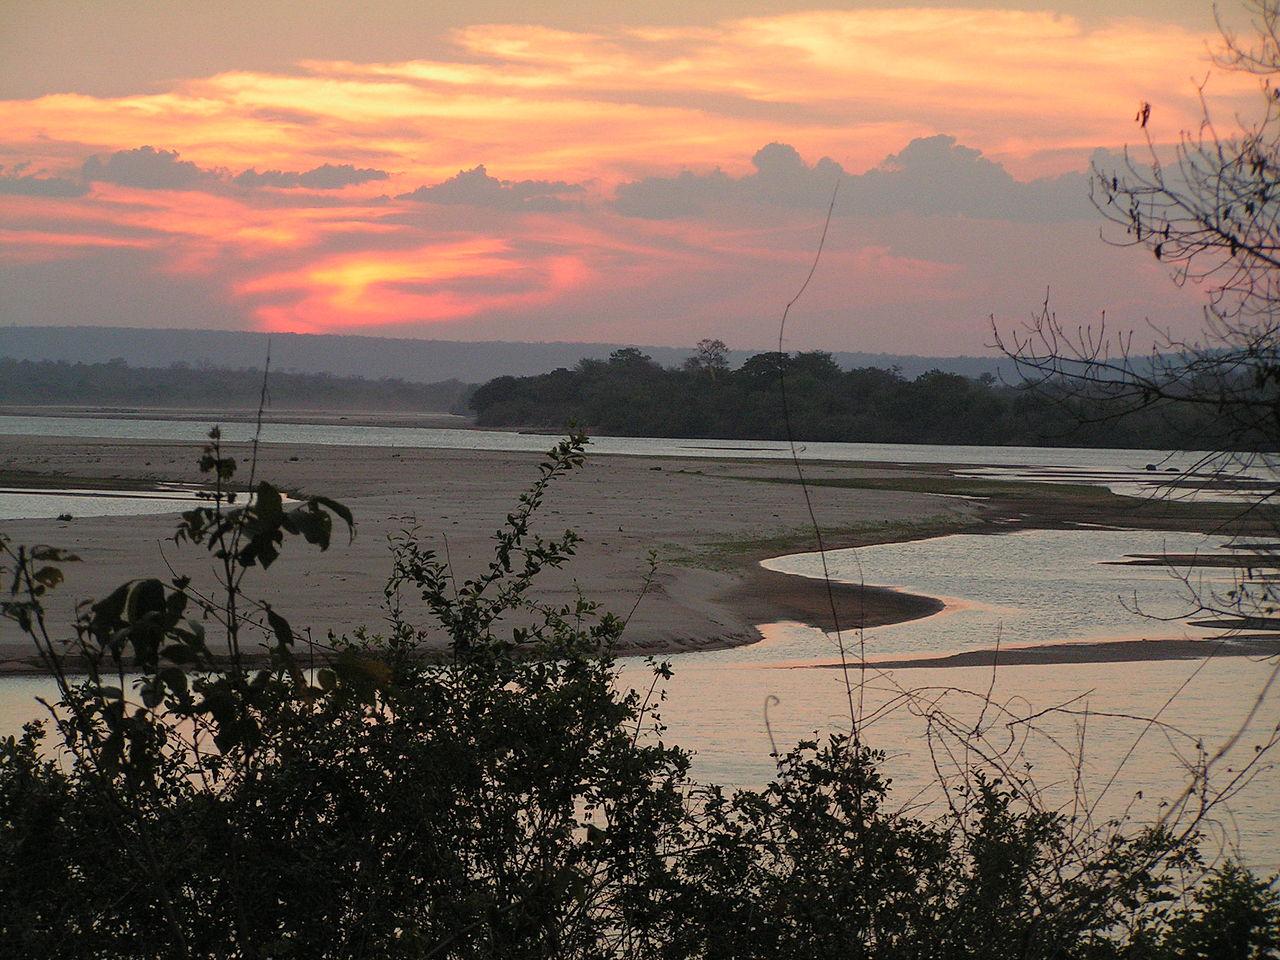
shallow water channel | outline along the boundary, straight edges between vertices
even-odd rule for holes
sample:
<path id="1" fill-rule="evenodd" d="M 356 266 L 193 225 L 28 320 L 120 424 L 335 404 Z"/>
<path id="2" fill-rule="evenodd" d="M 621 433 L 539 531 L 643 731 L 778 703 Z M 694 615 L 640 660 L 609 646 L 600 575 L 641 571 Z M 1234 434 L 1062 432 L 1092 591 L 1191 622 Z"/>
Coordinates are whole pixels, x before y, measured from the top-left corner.
<path id="1" fill-rule="evenodd" d="M 0 520 L 93 516 L 144 515 L 190 509 L 198 500 L 193 490 L 170 485 L 152 490 L 66 489 L 41 489 L 0 487 Z"/>
<path id="2" fill-rule="evenodd" d="M 823 731 L 849 731 L 851 714 L 866 718 L 864 738 L 886 751 L 897 800 L 936 795 L 935 766 L 942 742 L 930 738 L 931 716 L 943 711 L 970 727 L 986 715 L 985 745 L 1019 766 L 1029 762 L 1049 801 L 1069 812 L 1089 809 L 1100 819 L 1129 810 L 1138 821 L 1162 816 L 1161 801 L 1177 799 L 1188 782 L 1186 770 L 1238 733 L 1237 747 L 1217 763 L 1213 783 L 1227 785 L 1273 729 L 1280 712 L 1280 691 L 1263 694 L 1275 664 L 1250 657 L 1140 662 L 851 671 L 848 687 L 843 672 L 833 667 L 835 639 L 799 623 L 764 624 L 764 642 L 738 649 L 679 656 L 659 707 L 669 740 L 695 751 L 694 775 L 701 780 L 740 786 L 762 785 L 773 772 L 771 752 Z M 1132 597 L 1169 614 L 1185 608 L 1185 587 L 1164 568 L 1111 566 L 1124 553 L 1218 548 L 1211 537 L 1126 531 L 1037 531 L 998 536 L 959 536 L 832 553 L 828 559 L 835 574 L 855 581 L 866 578 L 948 598 L 948 610 L 931 618 L 845 637 L 851 649 L 864 640 L 868 655 L 942 653 L 990 645 L 997 634 L 1007 643 L 1107 637 L 1203 635 L 1185 624 L 1153 623 L 1131 609 Z M 1280 869 L 1280 771 L 1266 763 L 1243 790 L 1220 808 L 1208 830 L 1208 848 L 1235 850 L 1258 869 Z M 0 679 L 0 735 L 11 734 L 42 711 L 33 698 L 53 693 L 47 678 Z M 623 661 L 621 682 L 646 689 L 651 675 L 642 659 Z M 813 576 L 816 558 L 801 554 L 768 562 L 775 568 Z M 1251 720 L 1247 716 L 1259 696 L 1264 700 Z M 1218 582 L 1228 582 L 1221 571 L 1209 571 Z M 1023 720 L 1048 708 L 1032 725 Z"/>

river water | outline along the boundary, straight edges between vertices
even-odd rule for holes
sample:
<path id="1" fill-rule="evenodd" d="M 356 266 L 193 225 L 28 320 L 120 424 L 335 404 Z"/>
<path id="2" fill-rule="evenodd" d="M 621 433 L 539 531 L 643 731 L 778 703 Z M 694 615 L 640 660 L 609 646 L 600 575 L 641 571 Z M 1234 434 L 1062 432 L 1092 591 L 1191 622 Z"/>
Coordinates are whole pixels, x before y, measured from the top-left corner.
<path id="1" fill-rule="evenodd" d="M 772 751 L 823 730 L 849 730 L 852 716 L 870 719 L 863 735 L 887 751 L 897 797 L 907 799 L 934 783 L 939 710 L 971 727 L 985 716 L 990 743 L 1015 744 L 1052 801 L 1069 810 L 1082 802 L 1103 817 L 1130 809 L 1137 820 L 1161 816 L 1161 800 L 1176 799 L 1187 783 L 1187 770 L 1234 736 L 1236 747 L 1216 763 L 1214 783 L 1225 784 L 1248 763 L 1280 718 L 1280 693 L 1267 687 L 1275 662 L 1253 657 L 1086 664 L 854 671 L 852 692 L 835 661 L 836 639 L 799 623 L 763 624 L 764 642 L 735 650 L 681 655 L 661 706 L 668 739 L 694 750 L 696 777 L 737 786 L 763 784 L 773 769 Z M 979 647 L 1108 638 L 1203 636 L 1185 623 L 1189 586 L 1208 591 L 1230 588 L 1230 572 L 1199 569 L 1186 583 L 1164 566 L 1115 566 L 1127 554 L 1218 552 L 1223 543 L 1201 535 L 1100 530 L 1022 531 L 1002 536 L 960 535 L 830 553 L 827 562 L 836 579 L 887 585 L 945 599 L 947 608 L 933 617 L 844 637 L 847 648 L 875 657 L 946 653 Z M 1138 493 L 1157 479 L 1147 467 L 1185 469 L 1197 462 L 1194 453 L 1171 456 L 1145 451 L 802 443 L 799 454 L 811 459 L 1033 468 L 999 474 L 1081 478 Z M 263 442 L 409 446 L 539 452 L 552 442 L 549 437 L 488 431 L 268 423 Z M 1250 784 L 1221 809 L 1210 831 L 1210 844 L 1235 850 L 1258 869 L 1280 869 L 1280 772 L 1265 763 Z M 199 441 L 207 425 L 196 422 L 0 417 L 0 434 Z M 0 493 L 0 517 L 87 514 L 95 508 L 144 512 L 182 508 L 187 494 L 155 490 L 151 503 L 136 496 L 104 497 L 101 491 L 45 491 L 37 513 L 31 491 Z M 733 458 L 788 457 L 785 443 L 596 438 L 593 452 L 627 455 Z M 34 698 L 52 692 L 45 678 L 0 678 L 0 735 L 10 735 L 41 711 Z M 818 557 L 803 554 L 767 561 L 769 567 L 798 576 L 819 576 Z M 636 660 L 623 662 L 622 681 L 645 688 L 648 668 Z M 229 424 L 223 435 L 247 440 L 251 425 Z M 91 497 L 71 509 L 60 497 Z M 1034 725 L 1019 721 L 1047 709 Z"/>
<path id="2" fill-rule="evenodd" d="M 1132 554 L 1208 556 L 1224 552 L 1222 538 L 1193 533 L 1098 529 L 1074 530 L 1023 530 L 1000 535 L 963 534 L 828 552 L 826 565 L 835 579 L 849 583 L 869 582 L 949 601 L 943 613 L 922 620 L 878 628 L 870 633 L 868 655 L 917 655 L 1001 646 L 1109 639 L 1203 637 L 1206 631 L 1189 628 L 1183 620 L 1196 614 L 1195 597 L 1227 593 L 1235 583 L 1234 570 L 1214 567 L 1140 566 L 1121 563 Z M 801 554 L 765 561 L 765 567 L 794 575 L 820 579 L 822 571 L 818 554 Z M 779 646 L 775 655 L 809 655 L 802 640 Z"/>
<path id="3" fill-rule="evenodd" d="M 153 490 L 33 489 L 0 487 L 0 520 L 60 517 L 141 515 L 188 510 L 199 501 L 194 491 L 162 486 Z"/>
<path id="4" fill-rule="evenodd" d="M 1255 758 L 1255 747 L 1267 743 L 1280 719 L 1280 689 L 1273 688 L 1276 660 L 1250 656 L 1211 656 L 1190 660 L 877 670 L 875 660 L 1034 644 L 1128 638 L 1202 639 L 1219 635 L 1186 622 L 1195 616 L 1193 590 L 1204 597 L 1232 589 L 1231 569 L 1122 565 L 1133 554 L 1219 554 L 1222 539 L 1200 534 L 1121 530 L 1031 531 L 994 535 L 960 535 L 828 552 L 826 560 L 833 578 L 850 583 L 872 582 L 945 599 L 947 608 L 930 618 L 841 635 L 851 661 L 865 656 L 872 666 L 851 671 L 856 715 L 873 718 L 864 732 L 868 742 L 887 750 L 899 797 L 928 789 L 935 781 L 937 710 L 953 714 L 970 730 L 986 709 L 992 749 L 1004 749 L 1021 734 L 1018 749 L 1053 802 L 1071 810 L 1078 786 L 1097 815 L 1157 819 L 1189 783 L 1187 770 L 1234 736 L 1235 747 L 1216 762 L 1209 782 L 1225 786 Z M 771 744 L 784 747 L 821 730 L 850 730 L 850 701 L 835 636 L 796 622 L 763 625 L 764 641 L 746 648 L 680 655 L 663 711 L 673 741 L 697 748 L 696 768 L 717 781 L 755 785 L 769 776 Z M 1208 845 L 1233 849 L 1259 869 L 1280 871 L 1280 771 L 1270 759 L 1208 829 Z M 818 554 L 798 554 L 765 561 L 765 567 L 801 576 L 822 576 Z M 627 677 L 639 686 L 644 672 L 632 664 Z M 1048 710 L 1032 725 L 1017 721 Z"/>
<path id="5" fill-rule="evenodd" d="M 1106 449 L 806 442 L 797 444 L 797 451 L 806 459 L 850 462 L 947 463 L 988 466 L 1074 467 L 1123 471 L 1145 470 L 1146 465 L 1177 469 L 1190 468 L 1206 455 L 1196 453 Z M 544 452 L 555 440 L 549 435 L 484 430 L 274 422 L 263 424 L 262 442 L 526 452 Z M 70 417 L 0 416 L 0 435 L 101 438 L 202 442 L 210 424 L 203 421 Z M 776 441 L 602 437 L 592 437 L 591 452 L 622 455 L 730 458 L 789 458 L 789 445 Z M 221 426 L 224 438 L 231 441 L 249 441 L 254 433 L 253 423 L 233 422 Z"/>

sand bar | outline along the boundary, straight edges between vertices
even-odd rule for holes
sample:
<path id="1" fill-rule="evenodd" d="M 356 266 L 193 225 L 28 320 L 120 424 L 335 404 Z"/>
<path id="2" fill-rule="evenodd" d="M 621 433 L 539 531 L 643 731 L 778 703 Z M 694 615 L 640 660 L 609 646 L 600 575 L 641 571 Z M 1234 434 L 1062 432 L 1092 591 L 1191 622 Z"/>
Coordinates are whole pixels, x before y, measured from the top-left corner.
<path id="1" fill-rule="evenodd" d="M 746 481 L 795 475 L 788 462 L 599 456 L 551 490 L 537 527 L 545 537 L 573 527 L 583 538 L 576 560 L 564 571 L 545 574 L 539 594 L 549 602 L 571 602 L 577 589 L 623 616 L 632 608 L 645 580 L 649 550 L 659 553 L 658 577 L 635 612 L 625 637 L 625 651 L 660 653 L 750 643 L 760 638 L 754 624 L 788 618 L 824 625 L 830 618 L 826 597 L 809 581 L 761 570 L 757 561 L 787 550 L 813 549 L 803 498 L 794 485 Z M 417 522 L 423 542 L 448 554 L 459 577 L 478 572 L 490 555 L 492 534 L 535 475 L 539 456 L 524 453 L 271 444 L 261 447 L 259 475 L 293 491 L 331 495 L 353 509 L 358 535 L 322 554 L 300 543 L 291 544 L 269 573 L 252 572 L 245 586 L 268 600 L 298 628 L 309 625 L 317 636 L 383 627 L 382 587 L 390 568 L 387 537 Z M 48 543 L 75 551 L 85 562 L 67 566 L 68 582 L 49 600 L 54 623 L 69 623 L 75 599 L 100 597 L 124 579 L 144 576 L 171 577 L 170 566 L 207 586 L 212 568 L 206 553 L 171 541 L 174 516 L 7 520 L 2 531 L 16 543 Z M 200 439 L 185 443 L 100 439 L 4 436 L 0 438 L 0 484 L 50 486 L 136 485 L 195 481 Z M 974 522 L 975 504 L 909 491 L 814 488 L 814 508 L 834 547 L 926 532 Z M 870 626 L 928 615 L 940 608 L 937 601 L 889 591 L 845 587 L 835 590 L 844 623 Z M 0 659 L 10 671 L 31 669 L 29 645 L 12 623 L 0 622 Z M 849 477 L 860 468 L 841 464 L 809 467 L 817 477 Z M 230 450 L 241 459 L 249 454 L 245 445 Z"/>
<path id="2" fill-rule="evenodd" d="M 953 667 L 1003 667 L 1025 665 L 1064 665 L 1094 663 L 1113 663 L 1164 660 L 1199 660 L 1209 658 L 1236 656 L 1267 658 L 1280 656 L 1280 637 L 1273 636 L 1211 639 L 1160 638 L 1048 643 L 1035 645 L 963 651 L 942 656 L 918 656 L 867 660 L 867 667 L 878 670 Z M 803 664 L 807 667 L 840 669 L 840 663 Z"/>
<path id="3" fill-rule="evenodd" d="M 842 627 L 875 626 L 929 616 L 944 607 L 940 600 L 869 586 L 833 585 L 762 569 L 759 560 L 816 546 L 793 466 L 785 461 L 597 455 L 551 491 L 536 529 L 545 537 L 573 527 L 583 538 L 576 560 L 564 570 L 544 573 L 537 593 L 549 603 L 571 603 L 578 591 L 622 616 L 632 609 L 645 581 L 650 549 L 658 552 L 659 573 L 630 620 L 622 652 L 660 654 L 738 645 L 759 640 L 758 624 L 792 619 L 830 630 L 833 600 Z M 493 532 L 537 473 L 538 454 L 383 447 L 270 444 L 260 448 L 259 475 L 292 492 L 325 494 L 348 504 L 357 518 L 357 537 L 324 553 L 293 543 L 269 573 L 252 572 L 245 586 L 314 637 L 385 628 L 382 589 L 391 565 L 387 537 L 417 523 L 424 544 L 448 555 L 459 578 L 477 573 L 489 559 Z M 1084 524 L 1220 530 L 1230 508 L 1148 504 L 1077 488 L 953 479 L 944 465 L 806 463 L 814 505 L 828 549 L 923 537 L 958 531 L 1000 533 L 1015 529 Z M 128 577 L 191 575 L 198 587 L 211 584 L 212 564 L 200 549 L 172 543 L 174 515 L 4 521 L 0 529 L 16 543 L 51 543 L 78 553 L 85 563 L 67 566 L 68 582 L 49 600 L 53 623 L 70 624 L 76 600 L 99 597 Z M 201 443 L 58 437 L 0 436 L 0 486 L 129 488 L 200 480 L 195 464 Z M 1155 641 L 1044 646 L 1036 652 L 1001 651 L 1001 663 L 1183 658 L 1200 649 Z M 8 621 L 0 621 L 0 672 L 38 671 L 28 640 Z M 960 666 L 991 662 L 973 652 L 928 660 L 892 661 L 882 666 Z M 246 459 L 248 445 L 228 445 L 231 454 Z"/>

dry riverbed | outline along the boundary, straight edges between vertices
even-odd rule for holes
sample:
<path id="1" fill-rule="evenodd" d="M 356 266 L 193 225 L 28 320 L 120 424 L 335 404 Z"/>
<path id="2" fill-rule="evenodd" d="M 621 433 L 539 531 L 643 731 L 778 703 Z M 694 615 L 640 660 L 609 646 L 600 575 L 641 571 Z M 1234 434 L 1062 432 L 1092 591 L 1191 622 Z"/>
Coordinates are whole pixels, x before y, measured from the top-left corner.
<path id="1" fill-rule="evenodd" d="M 576 559 L 564 570 L 545 573 L 538 595 L 553 603 L 572 602 L 578 590 L 622 616 L 632 609 L 646 579 L 649 550 L 658 552 L 659 572 L 629 621 L 624 652 L 666 653 L 753 643 L 759 623 L 794 619 L 829 629 L 833 601 L 842 626 L 872 626 L 928 616 L 943 607 L 937 600 L 871 587 L 837 585 L 829 596 L 823 583 L 761 569 L 759 559 L 816 547 L 805 506 L 789 462 L 589 456 L 585 467 L 553 488 L 536 525 L 545 537 L 572 527 L 584 538 Z M 310 627 L 317 639 L 365 627 L 376 634 L 384 622 L 381 591 L 390 567 L 387 537 L 417 524 L 423 543 L 448 555 L 459 577 L 477 573 L 489 558 L 493 533 L 536 474 L 537 455 L 478 451 L 270 444 L 261 448 L 258 474 L 295 493 L 324 493 L 349 505 L 358 523 L 353 542 L 340 537 L 326 554 L 293 542 L 270 572 L 250 574 L 245 590 L 268 600 L 298 628 Z M 1186 504 L 1150 505 L 1087 488 L 951 478 L 944 466 L 808 464 L 814 506 L 828 548 L 923 537 L 958 531 L 997 533 L 1011 528 L 1096 523 L 1171 529 L 1217 529 L 1240 509 Z M 51 598 L 52 622 L 70 623 L 76 598 L 99 597 L 126 578 L 186 573 L 207 587 L 213 567 L 201 549 L 172 543 L 174 515 L 5 521 L 2 531 L 16 543 L 47 543 L 75 551 L 84 561 L 67 567 L 68 583 Z M 0 436 L 0 485 L 65 487 L 130 486 L 196 481 L 199 443 Z M 11 622 L 0 622 L 0 671 L 33 670 L 30 647 Z M 243 445 L 230 452 L 243 459 L 249 452 Z M 1153 647 L 1142 658 L 1163 656 Z"/>

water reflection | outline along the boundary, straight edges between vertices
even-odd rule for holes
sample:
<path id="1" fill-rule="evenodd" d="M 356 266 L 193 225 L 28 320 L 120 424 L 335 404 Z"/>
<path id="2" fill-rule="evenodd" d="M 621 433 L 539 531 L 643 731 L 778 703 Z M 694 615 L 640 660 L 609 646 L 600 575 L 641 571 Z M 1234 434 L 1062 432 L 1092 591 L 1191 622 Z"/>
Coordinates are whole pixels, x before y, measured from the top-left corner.
<path id="1" fill-rule="evenodd" d="M 869 630 L 864 639 L 869 656 L 893 654 L 944 654 L 993 646 L 1120 638 L 1193 638 L 1206 636 L 1206 630 L 1189 627 L 1183 618 L 1196 613 L 1192 593 L 1228 589 L 1235 579 L 1232 568 L 1172 568 L 1159 564 L 1138 566 L 1115 563 L 1132 554 L 1201 555 L 1220 552 L 1221 539 L 1193 533 L 1090 529 L 1017 531 L 998 535 L 959 534 L 932 539 L 828 552 L 827 563 L 833 577 L 845 582 L 881 585 L 947 600 L 945 611 L 927 619 Z M 820 630 L 791 629 L 769 649 L 740 653 L 741 657 L 762 660 L 830 658 L 833 644 Z M 813 578 L 822 576 L 818 554 L 799 554 L 766 561 L 768 569 Z"/>
<path id="2" fill-rule="evenodd" d="M 994 677 L 992 700 L 1009 706 L 1007 717 L 988 711 L 992 744 L 1027 734 L 1022 756 L 1051 805 L 1069 810 L 1076 798 L 1076 756 L 1083 742 L 1080 790 L 1097 817 L 1118 816 L 1128 808 L 1137 822 L 1152 822 L 1164 813 L 1161 802 L 1176 799 L 1187 785 L 1186 764 L 1197 760 L 1197 741 L 1212 751 L 1243 727 L 1243 737 L 1218 765 L 1219 786 L 1254 757 L 1254 747 L 1269 738 L 1280 710 L 1280 691 L 1272 689 L 1251 721 L 1246 723 L 1250 708 L 1266 686 L 1274 665 L 1237 656 L 1215 660 L 1020 666 L 944 668 L 855 673 L 855 702 L 863 715 L 876 718 L 863 732 L 868 742 L 890 754 L 886 766 L 899 801 L 933 789 L 936 759 L 927 738 L 926 705 L 938 704 L 972 725 L 983 710 L 981 701 L 960 691 L 986 692 Z M 758 665 L 740 668 L 696 662 L 680 656 L 662 708 L 667 740 L 695 750 L 694 774 L 704 780 L 752 787 L 766 781 L 773 771 L 772 743 L 783 749 L 817 732 L 850 729 L 847 694 L 839 670 Z M 1268 761 L 1254 781 L 1220 810 L 1209 832 L 1209 845 L 1234 845 L 1257 870 L 1280 870 L 1280 771 Z M 1015 720 L 1068 703 L 1067 711 L 1040 716 L 1033 734 Z M 634 686 L 647 680 L 642 665 L 628 663 L 623 678 Z M 913 699 L 902 699 L 906 689 L 916 691 Z M 767 634 L 788 625 L 767 626 Z"/>
<path id="3" fill-rule="evenodd" d="M 198 499 L 195 490 L 174 485 L 151 490 L 59 489 L 0 488 L 0 520 L 93 516 L 141 515 L 189 510 Z"/>

